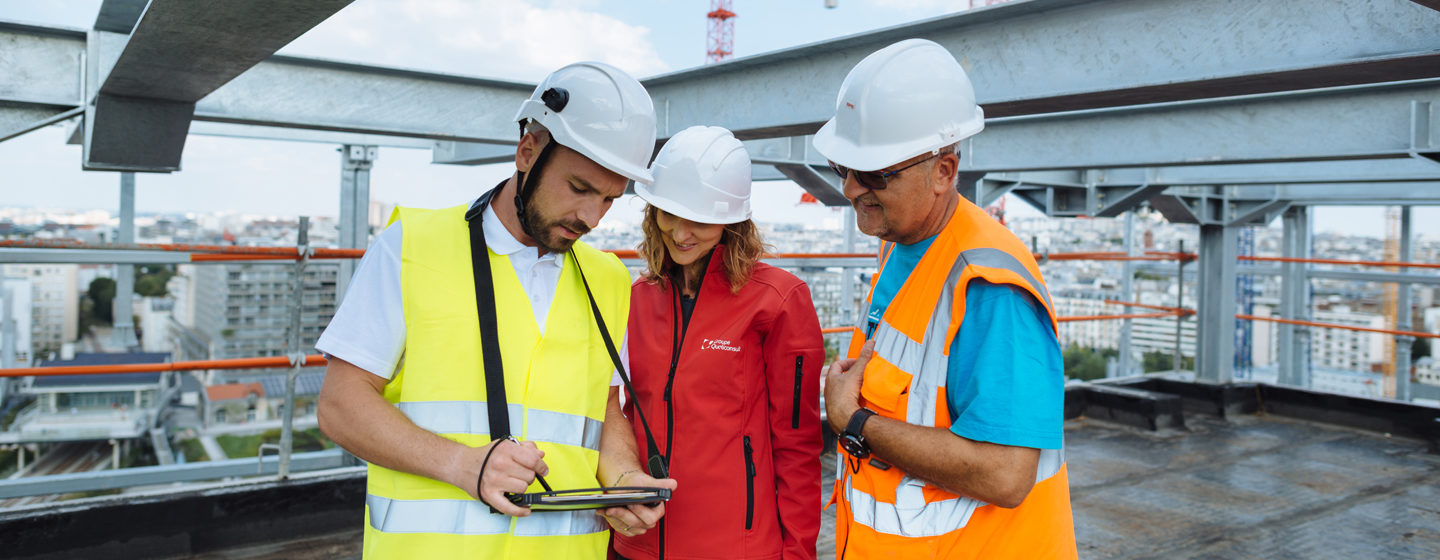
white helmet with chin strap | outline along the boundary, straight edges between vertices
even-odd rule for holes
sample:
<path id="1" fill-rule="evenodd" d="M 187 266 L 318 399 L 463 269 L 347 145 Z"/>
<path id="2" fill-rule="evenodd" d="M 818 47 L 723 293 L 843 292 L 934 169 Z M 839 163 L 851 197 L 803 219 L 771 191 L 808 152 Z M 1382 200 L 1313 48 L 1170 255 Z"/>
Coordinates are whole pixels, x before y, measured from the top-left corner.
<path id="1" fill-rule="evenodd" d="M 566 66 L 548 75 L 521 106 L 515 118 L 523 125 L 528 118 L 546 127 L 554 141 L 583 155 L 601 166 L 638 183 L 649 183 L 652 177 L 647 169 L 656 142 L 655 113 L 650 96 L 639 82 L 618 68 L 601 62 L 582 62 Z"/>
<path id="2" fill-rule="evenodd" d="M 743 144 L 725 128 L 710 126 L 693 126 L 678 133 L 665 143 L 650 168 L 655 181 L 649 185 L 636 184 L 635 193 L 647 202 L 673 215 L 696 222 L 710 224 L 734 224 L 750 218 L 751 161 Z"/>
<path id="3" fill-rule="evenodd" d="M 888 46 L 869 55 L 853 68 L 842 83 L 837 99 L 835 116 L 822 126 L 813 139 L 816 150 L 836 164 L 860 171 L 876 171 L 927 152 L 938 153 L 939 149 L 974 135 L 984 128 L 983 110 L 977 105 L 971 81 L 953 55 L 939 44 L 923 39 L 908 39 Z"/>

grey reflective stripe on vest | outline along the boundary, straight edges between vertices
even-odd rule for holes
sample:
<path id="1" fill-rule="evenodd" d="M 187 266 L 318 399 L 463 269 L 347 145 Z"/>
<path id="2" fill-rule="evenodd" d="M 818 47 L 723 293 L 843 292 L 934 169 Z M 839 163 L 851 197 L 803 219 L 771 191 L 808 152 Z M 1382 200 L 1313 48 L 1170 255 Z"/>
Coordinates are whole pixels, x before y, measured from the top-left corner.
<path id="1" fill-rule="evenodd" d="M 1017 274 L 1027 282 L 1044 300 L 1046 306 L 1052 314 L 1054 310 L 1047 287 L 1036 279 L 1025 266 L 1015 257 L 1004 251 L 992 248 L 979 248 L 963 251 L 960 255 L 959 260 L 964 263 L 993 268 L 1008 270 Z"/>
<path id="2" fill-rule="evenodd" d="M 512 428 L 521 439 L 582 447 L 598 451 L 603 423 L 597 420 L 584 416 L 531 408 L 527 410 L 520 405 L 511 403 L 507 408 Z M 419 427 L 438 434 L 462 434 L 489 435 L 488 410 L 485 402 L 467 401 L 398 402 L 397 407 Z"/>
<path id="3" fill-rule="evenodd" d="M 497 535 L 509 533 L 513 518 L 515 536 L 567 536 L 591 534 L 608 529 L 595 510 L 542 512 L 534 511 L 527 517 L 514 518 L 499 514 L 491 514 L 486 504 L 473 500 L 396 500 L 367 494 L 366 503 L 369 510 L 369 523 L 376 530 L 389 533 L 434 533 L 464 535 Z"/>
<path id="4" fill-rule="evenodd" d="M 940 406 L 949 406 L 939 390 L 946 382 L 949 364 L 944 341 L 951 323 L 954 300 L 960 277 L 966 267 L 972 265 L 1008 270 L 1016 273 L 1050 304 L 1048 291 L 1015 257 L 996 249 L 983 248 L 964 251 L 948 273 L 922 338 L 926 343 L 914 340 L 883 319 L 874 334 L 875 353 L 912 377 L 906 394 L 900 397 L 907 400 L 906 422 L 913 424 L 934 427 Z M 906 475 L 896 490 L 896 503 L 886 503 L 854 488 L 851 477 L 845 477 L 845 492 L 854 521 L 880 533 L 917 538 L 939 536 L 964 527 L 976 509 L 989 504 L 969 498 L 961 497 L 926 503 L 923 492 L 926 483 Z M 1035 477 L 1036 484 L 1057 474 L 1064 462 L 1063 449 L 1041 449 Z M 846 468 L 843 457 L 837 457 L 837 468 Z"/>
<path id="5" fill-rule="evenodd" d="M 977 508 L 990 505 L 970 498 L 960 497 L 926 503 L 923 494 L 925 483 L 906 475 L 896 490 L 896 504 L 878 501 L 868 494 L 853 488 L 853 477 L 845 478 L 845 492 L 854 521 L 881 533 L 913 538 L 935 537 L 965 527 Z M 1036 484 L 1056 475 L 1064 461 L 1063 450 L 1042 449 L 1037 467 Z M 839 468 L 845 468 L 842 459 Z"/>
<path id="6" fill-rule="evenodd" d="M 906 418 L 907 423 L 935 427 L 938 407 L 949 405 L 938 396 L 939 388 L 945 384 L 949 365 L 944 344 L 924 344 L 914 340 L 882 319 L 873 336 L 875 342 L 874 353 L 912 376 L 908 391 L 909 402 Z M 944 341 L 951 321 L 955 288 L 964 266 L 964 261 L 957 261 L 948 274 L 923 336 L 925 341 Z"/>

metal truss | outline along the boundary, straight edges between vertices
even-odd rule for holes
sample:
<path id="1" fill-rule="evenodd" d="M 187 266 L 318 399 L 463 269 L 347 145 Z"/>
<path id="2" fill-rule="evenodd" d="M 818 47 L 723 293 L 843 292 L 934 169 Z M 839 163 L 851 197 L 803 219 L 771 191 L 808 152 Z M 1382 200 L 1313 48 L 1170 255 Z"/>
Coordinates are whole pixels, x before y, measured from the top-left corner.
<path id="1" fill-rule="evenodd" d="M 1395 82 L 1440 77 L 1440 42 L 1432 31 L 1440 24 L 1440 12 L 1403 0 L 1295 2 L 1256 0 L 1243 11 L 1202 9 L 1169 0 L 1029 0 L 645 79 L 656 103 L 662 138 L 693 124 L 721 124 L 750 139 L 809 134 L 830 115 L 834 92 L 846 71 L 869 51 L 902 38 L 922 35 L 954 51 L 972 75 L 992 123 L 967 160 L 974 171 L 1004 171 L 1401 155 L 1414 146 L 1393 146 L 1396 104 L 1436 101 L 1435 89 L 1398 91 Z M 346 1 L 225 3 L 199 8 L 180 0 L 155 0 L 140 14 L 137 0 L 109 0 L 94 30 L 80 31 L 0 23 L 0 42 L 12 56 L 0 61 L 0 138 L 80 107 L 87 113 L 84 138 L 90 168 L 166 171 L 175 169 L 190 121 L 249 126 L 244 133 L 285 138 L 291 129 L 332 133 L 324 140 L 376 146 L 374 139 L 335 137 L 335 133 L 438 141 L 435 162 L 476 163 L 503 161 L 507 154 L 483 144 L 510 144 L 517 137 L 510 110 L 534 87 L 528 84 L 275 56 L 272 52 L 344 5 Z M 1288 92 L 1377 83 L 1391 83 L 1381 89 L 1302 99 Z M 1229 104 L 1192 106 L 1190 101 L 1229 99 Z M 1438 144 L 1425 132 L 1429 152 Z M 208 64 L 185 64 L 193 56 Z"/>

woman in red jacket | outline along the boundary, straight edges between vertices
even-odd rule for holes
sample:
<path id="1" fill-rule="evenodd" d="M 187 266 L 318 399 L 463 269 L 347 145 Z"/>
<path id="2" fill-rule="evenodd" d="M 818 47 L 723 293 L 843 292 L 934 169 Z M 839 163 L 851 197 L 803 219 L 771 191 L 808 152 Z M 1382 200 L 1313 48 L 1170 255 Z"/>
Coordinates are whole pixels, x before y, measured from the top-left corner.
<path id="1" fill-rule="evenodd" d="M 757 226 L 749 218 L 750 160 L 742 144 L 722 127 L 691 127 L 668 140 L 652 165 L 653 186 L 636 185 L 636 193 L 648 202 L 642 226 L 645 236 L 639 251 L 649 267 L 633 286 L 628 334 L 629 362 L 636 398 L 625 406 L 630 418 L 640 405 L 678 486 L 658 527 L 639 535 L 614 523 L 616 555 L 629 559 L 814 559 L 820 520 L 820 476 L 819 377 L 824 356 L 822 336 L 808 287 L 792 274 L 759 262 L 764 250 Z M 611 485 L 623 486 L 630 473 L 622 473 Z M 639 422 L 634 423 L 638 442 L 646 441 Z"/>

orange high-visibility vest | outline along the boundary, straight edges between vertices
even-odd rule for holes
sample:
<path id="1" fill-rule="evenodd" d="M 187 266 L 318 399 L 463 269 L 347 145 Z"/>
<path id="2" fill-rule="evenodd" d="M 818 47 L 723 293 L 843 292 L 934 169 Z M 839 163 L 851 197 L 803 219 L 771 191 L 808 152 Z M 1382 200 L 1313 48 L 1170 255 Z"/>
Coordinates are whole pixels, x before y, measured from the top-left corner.
<path id="1" fill-rule="evenodd" d="M 861 459 L 858 472 L 850 472 L 854 461 L 841 449 L 833 501 L 840 503 L 837 518 L 837 556 L 849 559 L 892 558 L 1077 558 L 1063 450 L 1041 450 L 1034 486 L 1020 507 L 1008 509 L 959 496 L 911 476 L 898 468 Z M 948 428 L 951 423 L 946 397 L 949 349 L 964 319 L 966 285 L 975 278 L 1022 288 L 1044 306 L 1055 329 L 1055 312 L 1037 264 L 1022 242 L 978 207 L 962 198 L 957 209 L 890 303 L 874 333 L 875 351 L 865 370 L 861 392 L 862 404 L 879 415 L 917 425 Z M 850 358 L 858 356 L 865 332 L 857 328 L 851 341 Z M 881 272 L 894 245 L 882 244 Z"/>

